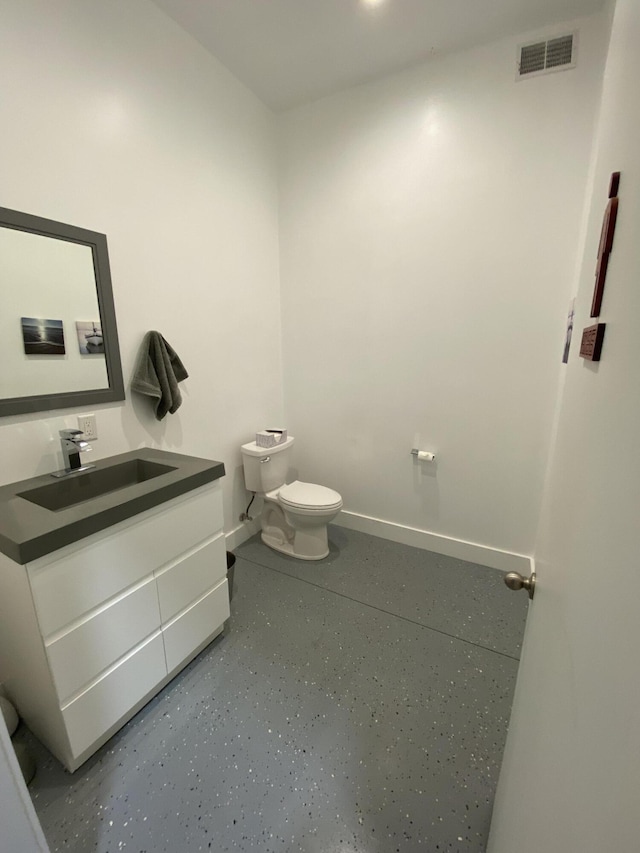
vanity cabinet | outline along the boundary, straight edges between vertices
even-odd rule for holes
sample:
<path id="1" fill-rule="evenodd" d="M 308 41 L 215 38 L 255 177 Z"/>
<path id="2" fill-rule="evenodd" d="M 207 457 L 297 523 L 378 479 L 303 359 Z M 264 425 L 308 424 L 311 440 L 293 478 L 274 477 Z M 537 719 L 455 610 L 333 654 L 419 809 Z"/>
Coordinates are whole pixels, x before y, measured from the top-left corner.
<path id="1" fill-rule="evenodd" d="M 22 565 L 0 553 L 0 679 L 30 729 L 70 771 L 74 771 L 222 630 L 229 611 L 220 481 L 214 481 Z"/>

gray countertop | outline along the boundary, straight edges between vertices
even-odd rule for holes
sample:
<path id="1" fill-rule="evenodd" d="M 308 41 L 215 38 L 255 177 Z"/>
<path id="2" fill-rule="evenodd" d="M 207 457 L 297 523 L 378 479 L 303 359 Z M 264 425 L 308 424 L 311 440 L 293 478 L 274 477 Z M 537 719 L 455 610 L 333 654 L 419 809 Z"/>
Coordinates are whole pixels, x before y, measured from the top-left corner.
<path id="1" fill-rule="evenodd" d="M 143 448 L 96 461 L 94 471 L 100 471 L 129 461 L 140 460 L 167 465 L 175 469 L 154 478 L 127 486 L 59 510 L 46 509 L 20 496 L 22 493 L 55 483 L 50 473 L 0 487 L 0 551 L 17 563 L 24 564 L 84 538 L 224 476 L 225 470 L 222 462 L 193 457 L 156 449 Z M 78 473 L 73 479 L 86 476 Z"/>

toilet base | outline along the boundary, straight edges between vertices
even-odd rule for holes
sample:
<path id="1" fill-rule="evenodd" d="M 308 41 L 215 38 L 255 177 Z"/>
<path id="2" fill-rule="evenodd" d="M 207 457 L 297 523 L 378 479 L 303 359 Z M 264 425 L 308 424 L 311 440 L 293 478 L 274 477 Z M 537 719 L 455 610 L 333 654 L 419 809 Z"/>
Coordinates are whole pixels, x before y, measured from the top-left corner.
<path id="1" fill-rule="evenodd" d="M 289 513 L 285 512 L 275 500 L 266 498 L 261 516 L 262 542 L 274 550 L 297 559 L 312 561 L 322 560 L 328 556 L 330 551 L 328 543 L 327 522 L 333 518 L 333 514 L 313 517 L 306 516 L 299 520 L 305 522 L 302 527 L 297 518 Z"/>
<path id="2" fill-rule="evenodd" d="M 309 561 L 315 561 L 323 559 L 329 555 L 329 549 L 327 546 L 326 551 L 317 555 L 305 555 L 295 552 L 294 547 L 294 543 L 282 540 L 263 532 L 261 535 L 262 542 L 273 550 L 286 554 L 294 558 Z"/>

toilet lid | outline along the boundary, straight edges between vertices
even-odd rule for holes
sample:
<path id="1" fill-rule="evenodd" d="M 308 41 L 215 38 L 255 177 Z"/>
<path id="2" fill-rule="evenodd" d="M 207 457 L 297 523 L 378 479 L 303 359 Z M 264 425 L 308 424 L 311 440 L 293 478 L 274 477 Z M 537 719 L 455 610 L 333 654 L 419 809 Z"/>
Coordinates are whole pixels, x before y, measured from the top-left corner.
<path id="1" fill-rule="evenodd" d="M 308 508 L 329 508 L 338 506 L 342 504 L 342 499 L 339 493 L 329 488 L 314 484 L 296 481 L 281 488 L 278 495 L 281 502 L 291 507 Z"/>

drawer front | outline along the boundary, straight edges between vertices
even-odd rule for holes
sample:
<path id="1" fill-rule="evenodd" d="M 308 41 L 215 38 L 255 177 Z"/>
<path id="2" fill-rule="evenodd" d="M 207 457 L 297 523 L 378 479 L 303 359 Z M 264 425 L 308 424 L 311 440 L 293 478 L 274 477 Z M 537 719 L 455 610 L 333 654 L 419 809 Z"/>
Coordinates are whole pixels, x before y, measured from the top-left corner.
<path id="1" fill-rule="evenodd" d="M 227 578 L 163 629 L 167 668 L 170 673 L 189 657 L 197 647 L 218 632 L 224 622 L 230 616 Z"/>
<path id="2" fill-rule="evenodd" d="M 50 555 L 27 565 L 42 634 L 45 638 L 149 575 L 154 571 L 210 537 L 222 528 L 222 499 L 220 483 L 216 483 L 155 508 L 55 553 L 55 559 Z"/>
<path id="3" fill-rule="evenodd" d="M 226 577 L 226 548 L 224 534 L 221 533 L 217 538 L 165 570 L 156 573 L 162 623 L 166 623 Z"/>
<path id="4" fill-rule="evenodd" d="M 158 634 L 62 710 L 73 755 L 78 757 L 115 724 L 166 676 L 166 667 L 162 636 Z"/>
<path id="5" fill-rule="evenodd" d="M 160 627 L 160 617 L 155 579 L 151 576 L 143 585 L 107 606 L 47 646 L 47 653 L 54 681 L 60 701 L 64 702 L 149 636 Z"/>

